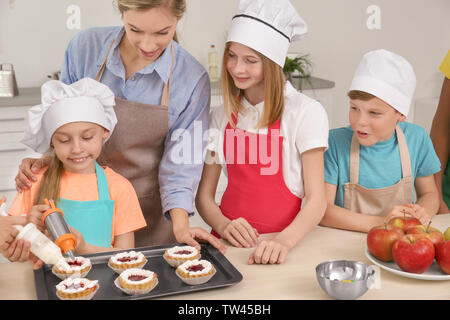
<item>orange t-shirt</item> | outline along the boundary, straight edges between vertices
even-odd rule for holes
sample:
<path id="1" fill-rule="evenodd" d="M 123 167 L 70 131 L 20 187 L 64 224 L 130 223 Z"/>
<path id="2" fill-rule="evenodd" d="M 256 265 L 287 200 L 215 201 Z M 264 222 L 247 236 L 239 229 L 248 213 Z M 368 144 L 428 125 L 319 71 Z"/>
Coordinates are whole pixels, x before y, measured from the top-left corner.
<path id="1" fill-rule="evenodd" d="M 144 227 L 147 225 L 141 209 L 139 203 L 136 193 L 131 183 L 125 178 L 108 167 L 103 167 L 106 177 L 109 191 L 110 199 L 114 201 L 114 207 L 112 223 L 112 237 L 111 242 L 113 245 L 115 236 L 135 231 Z M 60 185 L 60 197 L 71 200 L 80 201 L 90 201 L 99 199 L 96 173 L 88 174 L 80 174 L 68 172 L 64 172 L 61 178 Z M 31 188 L 21 193 L 17 194 L 8 212 L 11 215 L 15 215 L 28 214 L 34 204 L 46 169 L 44 169 L 36 175 L 38 179 Z"/>

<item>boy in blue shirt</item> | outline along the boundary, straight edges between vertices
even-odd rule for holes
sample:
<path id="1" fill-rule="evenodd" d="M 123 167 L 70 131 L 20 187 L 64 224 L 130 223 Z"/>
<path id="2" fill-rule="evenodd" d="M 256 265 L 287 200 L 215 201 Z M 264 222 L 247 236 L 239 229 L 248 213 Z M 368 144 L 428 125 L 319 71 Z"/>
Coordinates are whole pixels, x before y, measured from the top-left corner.
<path id="1" fill-rule="evenodd" d="M 440 170 L 440 164 L 429 136 L 422 127 L 404 121 L 408 114 L 416 84 L 415 74 L 411 65 L 402 57 L 386 50 L 375 50 L 365 54 L 356 71 L 348 94 L 350 101 L 349 119 L 350 126 L 331 130 L 329 137 L 329 148 L 325 153 L 325 179 L 328 205 L 321 225 L 338 228 L 364 232 L 368 232 L 373 226 L 381 225 L 395 216 L 409 215 L 417 218 L 424 224 L 428 223 L 438 210 L 439 204 L 438 192 L 432 175 Z"/>

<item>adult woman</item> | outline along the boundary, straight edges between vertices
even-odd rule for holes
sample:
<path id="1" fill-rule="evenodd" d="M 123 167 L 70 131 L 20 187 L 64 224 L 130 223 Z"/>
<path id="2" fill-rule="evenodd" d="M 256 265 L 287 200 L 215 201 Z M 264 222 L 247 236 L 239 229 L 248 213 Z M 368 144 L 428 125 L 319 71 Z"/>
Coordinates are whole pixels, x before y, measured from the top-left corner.
<path id="1" fill-rule="evenodd" d="M 131 181 L 138 195 L 148 226 L 136 233 L 136 246 L 171 243 L 175 240 L 199 247 L 195 237 L 207 240 L 223 251 L 224 246 L 202 229 L 189 228 L 188 215 L 193 213 L 194 192 L 201 174 L 202 164 L 190 163 L 181 165 L 176 162 L 174 151 L 179 152 L 179 142 L 171 138 L 173 131 L 181 129 L 193 134 L 195 123 L 200 123 L 204 131 L 208 126 L 210 87 L 208 75 L 202 66 L 176 42 L 176 27 L 186 8 L 185 0 L 116 0 L 125 26 L 92 28 L 80 32 L 68 45 L 60 79 L 68 84 L 84 77 L 91 77 L 109 86 L 116 96 L 116 112 L 118 119 L 116 130 L 105 148 L 104 157 L 108 165 Z M 16 178 L 17 190 L 26 189 L 33 177 L 32 166 L 39 169 L 46 160 L 25 159 Z M 198 150 L 193 143 L 192 154 Z"/>

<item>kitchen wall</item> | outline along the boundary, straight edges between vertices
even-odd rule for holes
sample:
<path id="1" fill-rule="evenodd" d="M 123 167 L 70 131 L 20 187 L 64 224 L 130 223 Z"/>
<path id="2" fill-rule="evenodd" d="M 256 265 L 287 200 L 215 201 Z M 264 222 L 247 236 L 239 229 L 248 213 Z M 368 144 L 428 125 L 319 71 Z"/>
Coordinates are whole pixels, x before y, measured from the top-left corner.
<path id="1" fill-rule="evenodd" d="M 309 25 L 309 33 L 305 39 L 291 45 L 291 52 L 310 53 L 314 64 L 313 75 L 334 81 L 337 85 L 333 91 L 333 110 L 332 128 L 347 124 L 347 103 L 346 92 L 357 64 L 364 53 L 375 48 L 389 49 L 407 58 L 415 68 L 417 79 L 416 99 L 427 102 L 423 104 L 431 110 L 421 110 L 421 114 L 432 116 L 434 101 L 439 94 L 443 78 L 437 68 L 450 46 L 450 0 L 290 0 Z M 46 79 L 46 75 L 61 68 L 66 44 L 78 31 L 92 26 L 117 25 L 121 23 L 119 13 L 112 7 L 113 0 L 0 0 L 0 62 L 10 62 L 14 64 L 20 87 L 40 86 Z M 215 44 L 221 54 L 226 37 L 226 31 L 238 0 L 187 0 L 187 12 L 179 25 L 180 43 L 206 67 L 209 44 Z M 414 121 L 414 113 L 414 109 L 408 120 Z"/>

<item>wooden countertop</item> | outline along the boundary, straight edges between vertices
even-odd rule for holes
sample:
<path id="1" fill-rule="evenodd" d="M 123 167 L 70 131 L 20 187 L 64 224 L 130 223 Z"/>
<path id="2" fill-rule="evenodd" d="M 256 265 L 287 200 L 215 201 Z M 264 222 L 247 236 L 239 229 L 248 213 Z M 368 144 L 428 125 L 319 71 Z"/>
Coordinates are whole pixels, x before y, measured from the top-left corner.
<path id="1" fill-rule="evenodd" d="M 292 250 L 284 264 L 278 265 L 248 265 L 247 260 L 253 249 L 242 249 L 229 246 L 226 255 L 231 262 L 243 275 L 243 280 L 234 286 L 165 297 L 160 299 L 196 300 L 263 299 L 331 299 L 321 288 L 316 279 L 315 268 L 319 263 L 329 260 L 343 259 L 360 261 L 370 265 L 371 263 L 366 257 L 364 252 L 366 247 L 366 234 L 323 227 L 316 227 L 299 245 Z M 403 277 L 381 269 L 381 289 L 372 289 L 358 299 L 385 299 L 389 300 L 404 299 L 450 300 L 449 281 L 427 281 Z M 29 263 L 2 263 L 0 267 L 0 300 L 7 299 L 36 299 L 33 272 Z M 433 220 L 433 226 L 443 231 L 450 226 L 450 214 L 436 216 Z"/>

